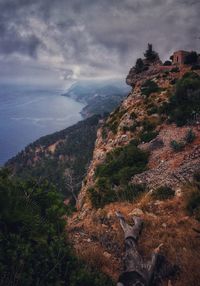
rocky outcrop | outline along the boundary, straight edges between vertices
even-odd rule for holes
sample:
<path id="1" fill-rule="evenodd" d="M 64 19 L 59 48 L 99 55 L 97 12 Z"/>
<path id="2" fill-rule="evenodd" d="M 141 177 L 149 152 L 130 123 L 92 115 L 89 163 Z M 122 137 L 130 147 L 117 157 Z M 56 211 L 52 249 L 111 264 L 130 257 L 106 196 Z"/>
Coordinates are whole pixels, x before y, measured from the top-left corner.
<path id="1" fill-rule="evenodd" d="M 92 159 L 78 199 L 78 212 L 70 219 L 68 231 L 75 248 L 82 258 L 87 260 L 91 258 L 92 249 L 98 250 L 98 260 L 103 261 L 101 269 L 116 280 L 122 268 L 120 261 L 123 238 L 114 215 L 116 210 L 121 211 L 125 217 L 131 220 L 132 215 L 139 215 L 147 222 L 145 231 L 141 238 L 142 249 L 146 255 L 160 243 L 164 243 L 163 254 L 171 261 L 179 265 L 182 271 L 181 277 L 176 281 L 172 281 L 172 285 L 182 286 L 191 285 L 200 278 L 198 272 L 195 277 L 186 274 L 199 266 L 200 264 L 196 248 L 200 250 L 200 244 L 191 228 L 197 228 L 198 222 L 187 214 L 183 195 L 193 177 L 194 173 L 200 171 L 200 127 L 198 122 L 194 122 L 188 126 L 178 127 L 174 124 L 168 123 L 165 115 L 157 112 L 162 105 L 167 102 L 174 91 L 174 82 L 191 68 L 182 66 L 179 71 L 173 71 L 173 67 L 164 67 L 156 64 L 138 75 L 132 69 L 127 78 L 128 83 L 133 87 L 132 91 L 121 104 L 107 119 L 98 130 Z M 118 202 L 109 204 L 100 210 L 92 207 L 89 197 L 88 189 L 94 187 L 96 182 L 95 173 L 97 166 L 104 163 L 107 154 L 119 147 L 124 147 L 132 141 L 139 139 L 149 125 L 154 126 L 155 138 L 148 142 L 141 142 L 137 147 L 150 153 L 147 170 L 132 177 L 129 184 L 146 184 L 148 192 L 135 202 Z M 151 193 L 161 186 L 170 186 L 175 192 L 175 196 L 171 199 L 164 201 L 151 199 Z M 182 142 L 190 129 L 195 135 L 194 141 L 189 143 L 185 142 L 184 146 L 181 150 L 177 151 L 172 148 L 171 141 Z M 156 92 L 151 93 L 147 98 L 141 90 L 142 84 L 148 79 L 156 83 L 159 88 Z M 87 253 L 84 257 L 81 253 L 83 248 L 87 248 Z M 82 233 L 86 233 L 84 239 Z"/>
<path id="2" fill-rule="evenodd" d="M 150 151 L 150 158 L 147 171 L 136 176 L 132 179 L 132 183 L 144 183 L 148 184 L 149 188 L 155 188 L 161 185 L 169 185 L 176 188 L 186 180 L 190 180 L 192 176 L 199 168 L 199 158 L 194 158 L 193 151 L 198 147 L 200 135 L 198 126 L 191 126 L 178 128 L 174 125 L 162 123 L 160 117 L 157 113 L 150 115 L 148 113 L 149 105 L 160 107 L 163 103 L 168 101 L 169 97 L 174 89 L 174 82 L 190 69 L 185 67 L 178 72 L 170 71 L 172 67 L 166 71 L 165 67 L 157 65 L 150 66 L 149 70 L 138 74 L 133 74 L 129 73 L 128 77 L 132 84 L 134 81 L 134 87 L 132 91 L 122 103 L 116 111 L 110 114 L 110 116 L 98 131 L 92 162 L 88 170 L 87 176 L 79 196 L 78 203 L 79 209 L 87 201 L 87 209 L 91 206 L 86 194 L 88 188 L 93 186 L 95 181 L 94 176 L 96 167 L 104 162 L 107 153 L 118 147 L 124 146 L 129 143 L 132 139 L 138 138 L 143 129 L 142 122 L 146 120 L 156 123 L 156 131 L 159 133 L 156 139 L 147 144 L 140 144 L 139 147 Z M 193 130 L 197 136 L 196 140 L 181 152 L 175 153 L 170 146 L 171 140 L 181 141 L 189 129 Z M 148 79 L 156 82 L 160 89 L 158 92 L 154 93 L 148 99 L 142 94 L 141 85 Z M 116 117 L 117 119 L 113 122 L 117 125 L 115 134 L 108 128 Z M 133 132 L 128 129 L 134 125 L 137 126 Z M 106 132 L 106 136 L 102 135 Z M 185 158 L 189 156 L 187 160 Z M 184 177 L 186 179 L 180 179 Z"/>
<path id="3" fill-rule="evenodd" d="M 175 189 L 180 188 L 184 184 L 192 181 L 194 174 L 200 171 L 200 146 L 199 148 L 200 133 L 197 126 L 183 127 L 179 128 L 174 125 L 163 125 L 161 130 L 157 138 L 149 143 L 140 145 L 141 148 L 144 149 L 149 150 L 151 153 L 149 160 L 149 170 L 137 175 L 132 178 L 132 183 L 138 183 L 147 185 L 149 189 L 155 189 L 162 186 L 169 186 Z M 179 141 L 182 140 L 189 130 L 193 130 L 194 134 L 196 134 L 196 138 L 192 145 L 186 145 L 185 149 L 180 152 L 174 152 L 170 145 L 171 140 L 175 140 Z"/>

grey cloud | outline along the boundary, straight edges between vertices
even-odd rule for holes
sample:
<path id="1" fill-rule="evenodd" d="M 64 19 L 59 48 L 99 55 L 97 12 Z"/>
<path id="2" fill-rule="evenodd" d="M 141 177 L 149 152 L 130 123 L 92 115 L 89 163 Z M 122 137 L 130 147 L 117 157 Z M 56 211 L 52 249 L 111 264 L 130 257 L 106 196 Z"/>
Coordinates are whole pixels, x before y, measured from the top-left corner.
<path id="1" fill-rule="evenodd" d="M 24 55 L 34 58 L 39 66 L 47 64 L 51 69 L 60 70 L 63 80 L 73 77 L 74 69 L 80 68 L 80 76 L 88 77 L 110 75 L 120 75 L 124 77 L 137 58 L 142 56 L 148 42 L 152 42 L 163 59 L 167 58 L 174 49 L 191 49 L 198 50 L 200 33 L 199 17 L 200 3 L 196 0 L 187 1 L 183 0 L 103 0 L 99 1 L 89 0 L 34 0 L 0 0 L 0 55 L 7 57 L 13 54 L 18 54 L 23 59 Z"/>

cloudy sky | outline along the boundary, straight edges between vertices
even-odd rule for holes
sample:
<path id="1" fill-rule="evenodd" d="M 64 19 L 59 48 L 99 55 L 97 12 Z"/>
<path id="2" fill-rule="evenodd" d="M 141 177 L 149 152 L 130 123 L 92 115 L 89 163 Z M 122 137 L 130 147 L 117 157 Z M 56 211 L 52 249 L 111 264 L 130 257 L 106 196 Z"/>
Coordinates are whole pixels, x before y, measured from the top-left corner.
<path id="1" fill-rule="evenodd" d="M 200 0 L 194 0 L 0 0 L 0 82 L 24 82 L 34 84 L 44 83 L 50 84 L 65 85 L 72 80 L 98 78 L 113 78 L 118 77 L 125 78 L 128 71 L 138 57 L 142 56 L 148 42 L 153 43 L 155 49 L 160 55 L 163 60 L 168 58 L 172 51 L 179 49 L 194 50 L 199 50 L 200 42 Z"/>

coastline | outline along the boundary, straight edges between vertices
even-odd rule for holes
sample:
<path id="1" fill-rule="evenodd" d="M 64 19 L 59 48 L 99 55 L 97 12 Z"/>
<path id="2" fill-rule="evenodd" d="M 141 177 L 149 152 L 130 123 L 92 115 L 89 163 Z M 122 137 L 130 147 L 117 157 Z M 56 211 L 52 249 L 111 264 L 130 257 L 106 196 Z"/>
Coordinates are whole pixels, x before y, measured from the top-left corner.
<path id="1" fill-rule="evenodd" d="M 2 98 L 2 110 L 0 128 L 2 135 L 0 139 L 1 152 L 0 157 L 0 167 L 4 166 L 5 163 L 20 152 L 27 146 L 41 137 L 57 132 L 73 125 L 80 121 L 85 120 L 81 112 L 84 106 L 83 103 L 78 102 L 71 98 L 64 99 L 60 94 L 49 95 L 27 95 L 28 99 L 22 94 L 20 98 L 20 104 L 18 104 L 17 99 L 14 99 L 11 106 L 7 107 Z"/>

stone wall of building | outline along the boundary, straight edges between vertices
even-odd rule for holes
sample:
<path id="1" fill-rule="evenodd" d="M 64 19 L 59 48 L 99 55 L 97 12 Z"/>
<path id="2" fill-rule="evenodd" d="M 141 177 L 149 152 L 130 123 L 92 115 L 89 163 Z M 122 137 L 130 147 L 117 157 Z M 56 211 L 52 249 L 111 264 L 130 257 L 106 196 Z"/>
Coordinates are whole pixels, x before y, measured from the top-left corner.
<path id="1" fill-rule="evenodd" d="M 178 51 L 174 52 L 173 57 L 173 64 L 176 64 L 183 65 L 185 61 L 185 57 L 189 54 L 189 52 L 180 50 L 181 51 Z"/>

